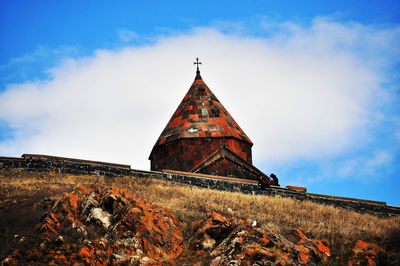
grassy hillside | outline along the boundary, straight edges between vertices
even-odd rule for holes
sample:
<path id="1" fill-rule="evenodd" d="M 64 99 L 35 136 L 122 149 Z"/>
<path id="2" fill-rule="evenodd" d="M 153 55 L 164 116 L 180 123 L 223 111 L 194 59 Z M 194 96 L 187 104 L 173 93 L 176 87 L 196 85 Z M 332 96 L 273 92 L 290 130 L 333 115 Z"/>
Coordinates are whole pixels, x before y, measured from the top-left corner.
<path id="1" fill-rule="evenodd" d="M 182 224 L 190 225 L 193 221 L 204 218 L 208 211 L 216 211 L 228 217 L 233 217 L 256 220 L 262 228 L 287 236 L 295 228 L 302 230 L 308 237 L 327 240 L 332 253 L 331 262 L 337 264 L 344 263 L 356 241 L 361 240 L 377 244 L 386 250 L 389 260 L 394 264 L 400 263 L 400 217 L 393 217 L 384 219 L 366 214 L 360 214 L 355 212 L 309 202 L 300 202 L 287 198 L 256 196 L 202 189 L 175 183 L 151 179 L 138 179 L 131 177 L 123 177 L 110 179 L 103 177 L 66 175 L 50 173 L 48 174 L 21 172 L 0 171 L 0 238 L 3 245 L 1 249 L 0 259 L 14 246 L 10 236 L 27 233 L 30 224 L 39 219 L 41 214 L 31 206 L 44 197 L 59 194 L 66 191 L 70 191 L 80 185 L 100 187 L 107 187 L 111 186 L 123 188 L 161 207 L 168 207 L 178 218 Z"/>

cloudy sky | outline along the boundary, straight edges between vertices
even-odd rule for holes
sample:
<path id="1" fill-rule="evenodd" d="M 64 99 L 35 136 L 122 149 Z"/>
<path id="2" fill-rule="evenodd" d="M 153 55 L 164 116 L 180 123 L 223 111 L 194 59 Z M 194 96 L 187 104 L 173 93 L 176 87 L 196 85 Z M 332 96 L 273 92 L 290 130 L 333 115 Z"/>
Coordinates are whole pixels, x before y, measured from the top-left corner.
<path id="1" fill-rule="evenodd" d="M 400 4 L 396 1 L 255 1 L 120 1 L 0 1 L 0 156 L 20 156 L 24 153 L 36 153 L 129 164 L 136 169 L 149 169 L 148 157 L 153 145 L 194 80 L 195 74 L 194 58 L 199 57 L 202 62 L 201 73 L 206 83 L 254 143 L 253 150 L 253 164 L 266 173 L 276 173 L 282 186 L 291 185 L 306 186 L 310 192 L 377 200 L 400 206 Z"/>

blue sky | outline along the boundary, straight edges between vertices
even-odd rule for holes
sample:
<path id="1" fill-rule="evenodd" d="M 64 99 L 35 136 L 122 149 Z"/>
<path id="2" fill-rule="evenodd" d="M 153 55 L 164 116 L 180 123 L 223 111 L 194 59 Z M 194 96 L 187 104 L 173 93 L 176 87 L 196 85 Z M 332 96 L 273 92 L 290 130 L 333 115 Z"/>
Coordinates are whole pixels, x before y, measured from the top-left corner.
<path id="1" fill-rule="evenodd" d="M 400 24 L 400 4 L 396 1 L 240 1 L 43 1 L 1 1 L 0 13 L 0 155 L 19 156 L 23 153 L 40 153 L 130 164 L 134 168 L 149 169 L 147 158 L 158 136 L 190 86 L 195 74 L 192 62 L 198 55 L 203 62 L 201 76 L 254 143 L 253 152 L 255 166 L 269 174 L 273 172 L 279 177 L 281 184 L 306 186 L 310 192 L 385 201 L 389 204 L 400 206 L 399 158 L 400 122 L 399 94 Z"/>

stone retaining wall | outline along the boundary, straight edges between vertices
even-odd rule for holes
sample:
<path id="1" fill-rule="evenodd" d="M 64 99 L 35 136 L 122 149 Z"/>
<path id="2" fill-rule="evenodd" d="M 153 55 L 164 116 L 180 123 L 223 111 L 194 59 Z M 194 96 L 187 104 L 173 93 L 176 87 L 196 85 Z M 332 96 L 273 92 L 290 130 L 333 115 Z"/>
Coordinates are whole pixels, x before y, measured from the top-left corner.
<path id="1" fill-rule="evenodd" d="M 400 215 L 400 207 L 387 206 L 385 202 L 348 198 L 309 193 L 292 189 L 272 186 L 263 190 L 254 180 L 236 180 L 229 178 L 208 175 L 196 174 L 174 171 L 163 171 L 165 172 L 133 170 L 129 165 L 116 164 L 51 156 L 30 154 L 25 154 L 21 157 L 0 157 L 0 169 L 17 169 L 41 172 L 51 172 L 81 175 L 99 175 L 107 177 L 126 176 L 133 176 L 139 178 L 154 178 L 177 182 L 203 188 L 257 195 L 262 195 L 286 197 L 292 198 L 301 201 L 305 200 L 352 210 L 363 213 L 368 213 L 379 216 L 385 217 L 395 215 Z"/>
<path id="2" fill-rule="evenodd" d="M 79 175 L 98 175 L 110 177 L 125 175 L 130 175 L 130 171 L 131 169 L 129 165 L 124 165 L 93 161 L 68 158 L 52 156 L 24 154 L 21 158 L 9 157 L 0 157 L 0 168 L 8 169 L 9 168 L 18 168 L 30 171 L 49 172 L 63 173 Z"/>
<path id="3" fill-rule="evenodd" d="M 352 210 L 362 213 L 367 213 L 381 217 L 385 217 L 395 215 L 400 215 L 400 207 L 391 206 L 387 206 L 385 202 L 351 198 L 340 197 L 327 195 L 318 194 L 303 192 L 286 188 L 273 186 L 262 190 L 258 185 L 251 182 L 236 182 L 228 180 L 220 179 L 218 177 L 212 178 L 208 175 L 201 176 L 197 174 L 192 176 L 190 173 L 173 173 L 173 171 L 162 172 L 162 176 L 155 177 L 204 188 L 222 190 L 222 191 L 239 192 L 247 194 L 273 196 L 288 197 L 297 200 L 302 201 L 306 200 L 314 202 Z M 141 177 L 146 177 L 145 173 L 138 174 L 140 175 L 134 174 L 134 176 Z"/>

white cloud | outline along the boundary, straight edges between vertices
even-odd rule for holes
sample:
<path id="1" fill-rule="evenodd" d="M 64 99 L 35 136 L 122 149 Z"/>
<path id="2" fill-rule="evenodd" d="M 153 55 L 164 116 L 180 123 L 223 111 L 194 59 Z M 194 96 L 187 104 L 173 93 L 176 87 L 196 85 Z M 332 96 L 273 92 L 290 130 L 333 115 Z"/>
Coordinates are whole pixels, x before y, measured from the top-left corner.
<path id="1" fill-rule="evenodd" d="M 65 58 L 71 57 L 79 55 L 79 50 L 77 47 L 69 46 L 63 46 L 56 48 L 52 48 L 48 46 L 44 45 L 37 45 L 36 49 L 31 53 L 27 54 L 17 57 L 13 58 L 6 64 L 0 65 L 0 81 L 2 81 L 2 85 L 7 82 L 13 82 L 13 80 L 25 80 L 29 79 L 31 80 L 39 78 L 31 75 L 46 74 L 40 71 L 47 68 L 50 66 L 52 66 L 57 62 Z"/>
<path id="2" fill-rule="evenodd" d="M 52 58 L 56 58 L 69 56 L 78 54 L 78 49 L 77 47 L 69 46 L 62 46 L 58 48 L 50 48 L 49 46 L 43 45 L 38 45 L 35 50 L 31 54 L 27 54 L 19 57 L 13 58 L 5 65 L 0 65 L 0 70 L 3 69 L 11 67 L 11 66 L 20 65 L 31 62 L 35 61 L 44 60 L 48 60 Z"/>
<path id="3" fill-rule="evenodd" d="M 122 29 L 118 31 L 119 38 L 124 42 L 128 43 L 134 40 L 136 40 L 140 37 L 134 32 L 126 29 Z"/>
<path id="4" fill-rule="evenodd" d="M 356 177 L 363 180 L 367 182 L 369 179 L 377 177 L 383 178 L 385 174 L 388 169 L 387 167 L 393 160 L 393 156 L 389 152 L 385 151 L 375 151 L 370 157 L 362 156 L 346 160 L 338 164 L 338 168 L 336 170 L 336 176 L 340 178 Z"/>
<path id="5" fill-rule="evenodd" d="M 19 155 L 30 152 L 117 162 L 131 164 L 134 168 L 149 169 L 147 158 L 156 140 L 193 81 L 195 72 L 192 62 L 197 55 L 203 62 L 202 73 L 203 79 L 255 144 L 253 150 L 255 162 L 284 162 L 299 158 L 316 159 L 351 149 L 367 133 L 366 126 L 376 107 L 385 77 L 372 61 L 390 63 L 396 51 L 387 51 L 379 58 L 379 49 L 390 49 L 389 45 L 381 40 L 382 33 L 387 40 L 396 40 L 399 36 L 399 29 L 385 29 L 383 34 L 382 30 L 356 24 L 347 25 L 317 19 L 310 27 L 304 27 L 291 23 L 277 24 L 273 33 L 262 37 L 247 37 L 242 34 L 223 34 L 211 28 L 197 29 L 189 33 L 160 38 L 155 44 L 138 47 L 133 46 L 118 50 L 98 50 L 90 57 L 66 60 L 58 67 L 50 70 L 51 79 L 40 82 L 10 85 L 0 97 L 0 118 L 9 122 L 17 131 L 15 138 L 0 143 L 0 154 L 5 155 Z M 374 54 L 362 52 L 373 46 Z M 359 38 L 368 43 L 359 44 Z"/>

